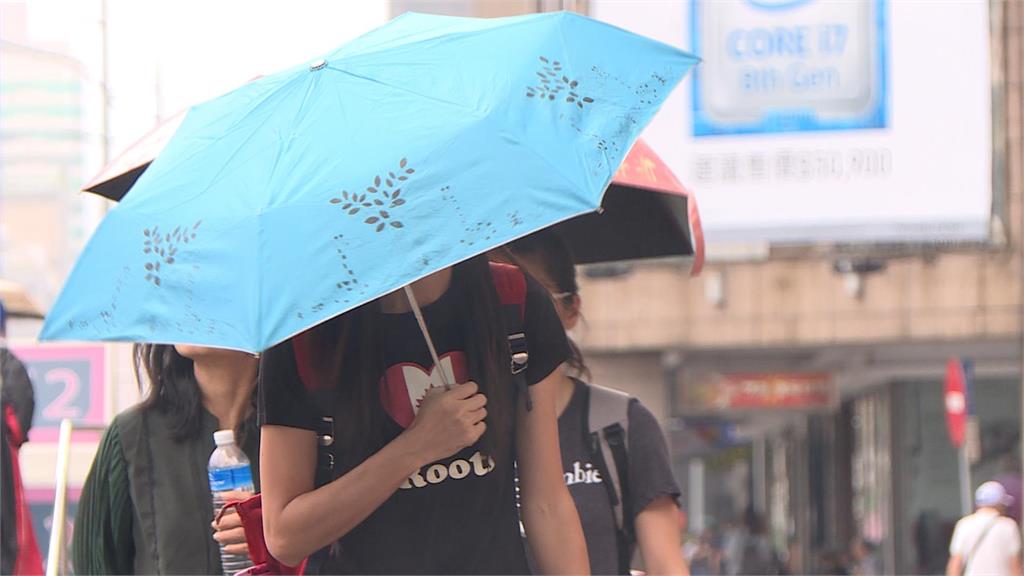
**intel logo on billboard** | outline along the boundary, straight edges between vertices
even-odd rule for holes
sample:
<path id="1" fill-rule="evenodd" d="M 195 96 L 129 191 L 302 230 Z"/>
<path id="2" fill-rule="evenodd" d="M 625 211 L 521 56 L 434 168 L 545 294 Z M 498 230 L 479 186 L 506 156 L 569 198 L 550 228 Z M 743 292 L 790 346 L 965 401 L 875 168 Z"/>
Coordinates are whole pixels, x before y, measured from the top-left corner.
<path id="1" fill-rule="evenodd" d="M 767 10 L 780 10 L 792 8 L 808 3 L 813 0 L 747 0 L 748 3 L 756 8 L 759 8 Z"/>
<path id="2" fill-rule="evenodd" d="M 693 136 L 884 128 L 888 118 L 886 19 L 885 0 L 838 2 L 826 0 L 692 0 L 690 25 L 693 50 L 706 61 L 695 72 L 693 87 Z"/>

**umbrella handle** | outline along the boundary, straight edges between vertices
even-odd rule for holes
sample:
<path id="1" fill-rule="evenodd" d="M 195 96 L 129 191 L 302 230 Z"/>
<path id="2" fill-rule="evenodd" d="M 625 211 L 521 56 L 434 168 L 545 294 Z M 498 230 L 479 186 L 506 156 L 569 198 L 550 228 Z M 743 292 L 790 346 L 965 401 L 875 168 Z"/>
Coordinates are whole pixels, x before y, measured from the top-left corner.
<path id="1" fill-rule="evenodd" d="M 446 392 L 455 384 L 449 381 L 449 377 L 442 366 L 428 329 L 420 307 L 412 290 L 411 285 L 407 285 L 403 288 L 408 299 L 415 317 L 428 347 L 430 354 L 436 368 L 440 374 Z"/>

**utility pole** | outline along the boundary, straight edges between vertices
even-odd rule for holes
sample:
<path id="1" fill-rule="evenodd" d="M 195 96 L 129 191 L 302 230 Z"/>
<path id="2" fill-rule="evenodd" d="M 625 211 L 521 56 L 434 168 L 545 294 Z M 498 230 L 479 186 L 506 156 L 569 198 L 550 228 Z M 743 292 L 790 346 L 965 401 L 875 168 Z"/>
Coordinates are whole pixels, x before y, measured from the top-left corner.
<path id="1" fill-rule="evenodd" d="M 162 88 L 162 71 L 161 62 L 158 56 L 155 63 L 154 95 L 155 99 L 155 125 L 159 125 L 164 119 Z"/>
<path id="2" fill-rule="evenodd" d="M 101 76 L 100 81 L 102 101 L 101 120 L 102 124 L 101 133 L 101 159 L 104 167 L 110 162 L 110 106 L 109 73 L 108 34 L 108 12 L 107 8 L 108 0 L 100 0 L 100 7 L 101 11 L 100 22 L 101 60 Z"/>
<path id="3" fill-rule="evenodd" d="M 1020 273 L 1024 275 L 1024 163 L 1022 151 L 1024 147 L 1024 135 L 1021 124 L 1024 119 L 1024 92 L 1021 68 L 1024 63 L 1024 5 L 1020 2 L 994 2 L 992 6 L 998 5 L 1003 10 L 1001 26 L 1004 49 L 1003 67 L 1005 71 L 1005 89 L 1006 150 L 1007 189 L 1010 193 L 1010 214 L 1015 203 L 1018 212 L 1016 222 L 1018 229 L 1014 235 L 1011 229 L 1011 239 L 1015 237 L 1016 245 L 1022 268 Z M 1021 285 L 1020 317 L 1022 402 L 1024 400 L 1024 276 L 1018 278 Z M 1024 438 L 1024 420 L 1022 420 L 1022 441 Z M 1019 445 L 1024 450 L 1024 441 Z"/>

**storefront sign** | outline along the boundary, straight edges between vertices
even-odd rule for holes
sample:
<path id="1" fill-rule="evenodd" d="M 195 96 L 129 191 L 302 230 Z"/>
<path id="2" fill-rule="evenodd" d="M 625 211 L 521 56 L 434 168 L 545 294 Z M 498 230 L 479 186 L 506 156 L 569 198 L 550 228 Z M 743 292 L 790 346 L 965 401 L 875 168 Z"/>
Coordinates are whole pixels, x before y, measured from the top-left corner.
<path id="1" fill-rule="evenodd" d="M 35 409 L 30 436 L 31 441 L 56 441 L 61 420 L 67 418 L 80 425 L 96 425 L 101 426 L 105 424 L 105 398 L 106 350 L 103 345 L 38 345 L 12 346 L 12 350 L 24 363 L 33 383 L 35 395 Z M 83 434 L 81 438 L 95 440 L 95 434 Z"/>
<path id="2" fill-rule="evenodd" d="M 686 377 L 683 384 L 682 395 L 683 403 L 681 407 L 684 412 L 717 412 L 743 410 L 824 410 L 835 408 L 838 398 L 838 388 L 829 374 L 821 373 L 740 373 L 722 374 L 714 373 Z"/>

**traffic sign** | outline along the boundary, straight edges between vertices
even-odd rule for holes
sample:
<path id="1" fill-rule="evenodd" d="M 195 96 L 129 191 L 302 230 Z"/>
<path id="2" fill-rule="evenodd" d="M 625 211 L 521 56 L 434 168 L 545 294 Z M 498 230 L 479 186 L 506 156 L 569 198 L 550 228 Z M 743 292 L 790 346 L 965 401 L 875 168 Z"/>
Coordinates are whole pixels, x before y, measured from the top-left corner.
<path id="1" fill-rule="evenodd" d="M 958 449 L 964 444 L 968 412 L 968 403 L 966 377 L 963 363 L 958 358 L 950 358 L 947 363 L 944 391 L 944 399 L 947 427 L 951 444 Z"/>

